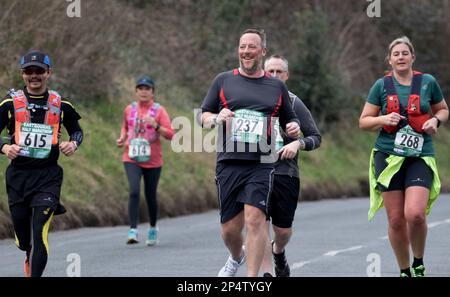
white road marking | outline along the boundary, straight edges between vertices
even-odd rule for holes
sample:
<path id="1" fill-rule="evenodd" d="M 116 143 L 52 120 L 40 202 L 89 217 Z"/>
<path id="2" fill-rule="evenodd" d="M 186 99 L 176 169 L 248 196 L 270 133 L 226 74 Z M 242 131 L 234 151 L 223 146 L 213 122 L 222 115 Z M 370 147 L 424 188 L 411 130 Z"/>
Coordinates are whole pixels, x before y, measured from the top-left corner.
<path id="1" fill-rule="evenodd" d="M 319 257 L 306 261 L 292 263 L 291 270 L 294 270 L 299 269 L 308 264 L 312 262 L 314 262 L 325 256 L 335 256 L 341 253 L 352 251 L 353 251 L 364 248 L 366 246 L 361 245 L 355 246 L 346 249 L 329 251 L 323 254 L 322 257 L 319 256 Z M 450 219 L 445 220 L 433 222 L 428 224 L 428 228 L 433 228 L 440 225 L 445 224 L 450 224 Z M 387 240 L 389 236 L 385 236 L 377 238 L 380 240 Z"/>
<path id="2" fill-rule="evenodd" d="M 346 249 L 330 251 L 322 255 L 327 256 L 336 256 L 338 254 L 346 252 L 351 251 L 357 250 L 362 248 L 365 246 L 360 245 L 358 246 L 354 246 Z"/>
<path id="3" fill-rule="evenodd" d="M 428 224 L 428 228 L 432 228 L 437 226 L 439 225 L 446 224 L 450 223 L 450 219 L 446 219 L 446 220 L 439 221 L 431 223 Z"/>
<path id="4" fill-rule="evenodd" d="M 311 262 L 312 261 L 302 261 L 304 262 L 299 262 L 293 263 L 291 269 L 294 270 L 298 269 Z"/>

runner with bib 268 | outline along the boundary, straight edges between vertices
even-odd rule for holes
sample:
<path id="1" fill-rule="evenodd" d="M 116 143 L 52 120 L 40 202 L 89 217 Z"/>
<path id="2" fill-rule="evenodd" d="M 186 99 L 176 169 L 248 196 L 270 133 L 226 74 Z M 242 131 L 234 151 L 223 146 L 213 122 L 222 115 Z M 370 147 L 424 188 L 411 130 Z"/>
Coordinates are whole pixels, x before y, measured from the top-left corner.
<path id="1" fill-rule="evenodd" d="M 413 70 L 413 63 L 416 57 L 412 43 L 406 36 L 393 41 L 389 47 L 387 59 L 392 69 L 386 76 L 376 81 L 370 91 L 359 121 L 360 128 L 369 131 L 380 131 L 371 155 L 369 176 L 370 184 L 370 200 L 369 221 L 373 218 L 376 211 L 384 205 L 387 211 L 389 239 L 400 268 L 400 276 L 407 277 L 411 276 L 409 249 L 413 252 L 412 274 L 417 277 L 425 276 L 425 267 L 423 261 L 427 231 L 426 217 L 439 194 L 441 186 L 435 159 L 435 153 L 431 136 L 437 133 L 439 126 L 448 120 L 448 108 L 439 85 L 433 76 Z"/>
<path id="2" fill-rule="evenodd" d="M 240 36 L 238 51 L 240 68 L 219 74 L 214 80 L 203 102 L 201 121 L 204 127 L 219 125 L 219 132 L 222 136 L 223 142 L 217 155 L 216 178 L 220 207 L 222 238 L 231 255 L 223 268 L 219 271 L 219 276 L 234 276 L 241 265 L 245 262 L 247 253 L 247 276 L 258 276 L 259 271 L 264 254 L 265 245 L 268 240 L 268 231 L 266 225 L 268 201 L 272 190 L 274 167 L 274 161 L 262 161 L 265 152 L 263 148 L 266 141 L 270 139 L 274 121 L 272 117 L 279 117 L 280 124 L 291 138 L 298 138 L 300 130 L 298 121 L 290 103 L 288 90 L 283 82 L 272 77 L 262 69 L 262 60 L 266 53 L 266 38 L 262 30 L 248 29 Z M 243 246 L 244 240 L 242 232 L 245 225 L 247 232 L 245 250 Z"/>

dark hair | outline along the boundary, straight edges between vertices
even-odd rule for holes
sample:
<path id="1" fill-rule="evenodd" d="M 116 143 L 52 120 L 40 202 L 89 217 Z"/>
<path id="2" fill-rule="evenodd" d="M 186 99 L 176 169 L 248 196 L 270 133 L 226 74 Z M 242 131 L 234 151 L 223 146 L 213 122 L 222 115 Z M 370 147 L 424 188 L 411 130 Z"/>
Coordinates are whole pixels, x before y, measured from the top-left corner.
<path id="1" fill-rule="evenodd" d="M 241 37 L 245 34 L 251 33 L 259 35 L 259 36 L 261 40 L 261 44 L 262 48 L 266 48 L 266 34 L 263 29 L 253 29 L 249 28 L 251 29 L 247 29 L 241 33 L 240 37 Z"/>

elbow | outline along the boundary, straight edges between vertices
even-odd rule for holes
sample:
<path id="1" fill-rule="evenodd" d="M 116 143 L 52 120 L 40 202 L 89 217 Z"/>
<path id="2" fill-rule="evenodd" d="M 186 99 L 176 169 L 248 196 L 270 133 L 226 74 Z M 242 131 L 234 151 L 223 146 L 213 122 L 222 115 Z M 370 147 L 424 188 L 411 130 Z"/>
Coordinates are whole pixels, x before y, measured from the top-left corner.
<path id="1" fill-rule="evenodd" d="M 319 148 L 320 148 L 322 140 L 321 136 L 319 135 L 317 139 L 316 149 Z"/>
<path id="2" fill-rule="evenodd" d="M 359 129 L 364 130 L 362 131 L 367 131 L 368 129 L 367 130 L 367 125 L 365 125 L 364 120 L 360 118 L 359 121 Z"/>
<path id="3" fill-rule="evenodd" d="M 174 136 L 175 133 L 173 129 L 170 127 L 167 131 L 167 132 L 165 136 L 166 139 L 168 140 L 172 140 Z"/>

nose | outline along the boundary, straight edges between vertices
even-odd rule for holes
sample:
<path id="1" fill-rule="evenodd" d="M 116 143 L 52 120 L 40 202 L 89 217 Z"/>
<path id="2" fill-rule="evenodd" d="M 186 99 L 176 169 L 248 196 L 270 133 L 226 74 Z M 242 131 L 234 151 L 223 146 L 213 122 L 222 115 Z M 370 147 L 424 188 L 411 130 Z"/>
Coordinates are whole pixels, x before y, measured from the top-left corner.
<path id="1" fill-rule="evenodd" d="M 270 71 L 272 72 L 269 72 L 272 77 L 277 78 L 278 78 L 278 73 L 274 71 Z"/>
<path id="2" fill-rule="evenodd" d="M 242 52 L 244 53 L 248 53 L 249 52 L 249 48 L 250 47 L 246 46 L 242 48 Z"/>

